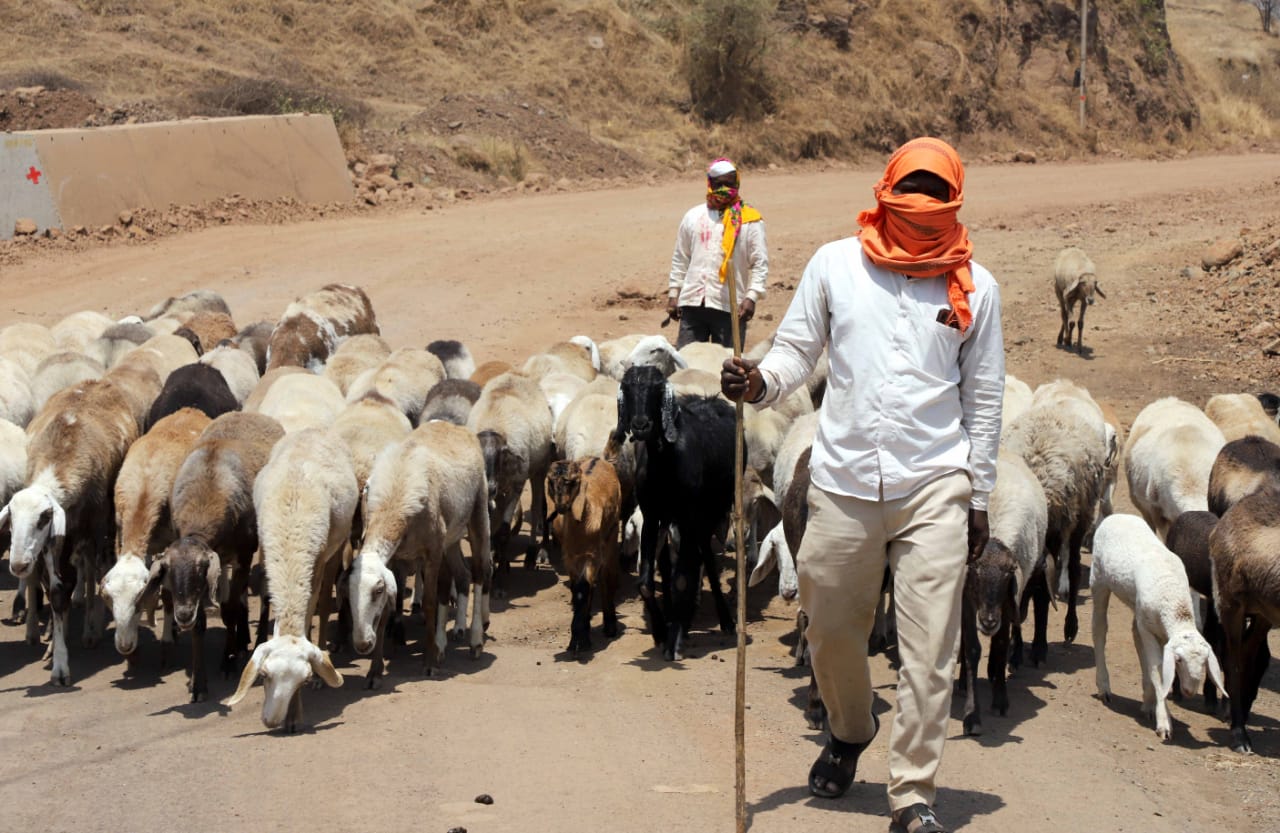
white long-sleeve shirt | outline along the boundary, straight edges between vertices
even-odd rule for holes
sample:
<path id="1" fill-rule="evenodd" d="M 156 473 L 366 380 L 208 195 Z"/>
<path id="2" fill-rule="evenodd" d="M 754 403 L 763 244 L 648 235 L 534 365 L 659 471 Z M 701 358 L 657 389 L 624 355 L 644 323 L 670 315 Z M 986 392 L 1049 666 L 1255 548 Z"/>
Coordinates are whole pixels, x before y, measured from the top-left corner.
<path id="1" fill-rule="evenodd" d="M 769 406 L 798 387 L 811 374 L 824 346 L 829 344 L 830 372 L 811 458 L 812 483 L 827 491 L 866 500 L 899 499 L 942 474 L 963 470 L 970 475 L 973 490 L 970 507 L 985 510 L 995 481 L 1004 381 L 1004 358 L 999 289 L 989 271 L 971 262 L 974 291 L 968 295 L 974 321 L 966 333 L 938 322 L 939 312 L 950 310 L 945 278 L 912 279 L 875 265 L 867 258 L 856 236 L 822 246 L 809 261 L 791 304 L 776 333 L 774 345 L 759 365 L 767 388 L 759 407 Z"/>
<path id="2" fill-rule="evenodd" d="M 709 209 L 704 203 L 691 208 L 681 220 L 672 257 L 668 291 L 670 297 L 677 297 L 680 306 L 704 306 L 723 311 L 729 311 L 728 283 L 720 284 L 719 271 L 722 261 L 723 211 Z M 757 302 L 765 295 L 768 266 L 768 258 L 764 220 L 741 224 L 728 271 L 737 282 L 738 299 L 748 297 Z"/>

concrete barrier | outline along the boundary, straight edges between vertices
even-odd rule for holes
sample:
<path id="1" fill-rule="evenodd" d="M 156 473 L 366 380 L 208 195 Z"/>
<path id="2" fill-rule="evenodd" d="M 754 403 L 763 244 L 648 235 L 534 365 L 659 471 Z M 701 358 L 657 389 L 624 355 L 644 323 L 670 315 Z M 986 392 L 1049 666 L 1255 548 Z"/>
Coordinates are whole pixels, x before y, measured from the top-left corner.
<path id="1" fill-rule="evenodd" d="M 0 133 L 0 240 L 12 237 L 17 219 L 33 219 L 40 231 L 53 227 L 96 226 L 114 223 L 122 211 L 143 208 L 162 209 L 170 205 L 201 203 L 233 194 L 252 199 L 292 198 L 309 203 L 344 201 L 353 197 L 342 148 L 331 116 L 299 114 L 165 122 L 97 128 Z"/>

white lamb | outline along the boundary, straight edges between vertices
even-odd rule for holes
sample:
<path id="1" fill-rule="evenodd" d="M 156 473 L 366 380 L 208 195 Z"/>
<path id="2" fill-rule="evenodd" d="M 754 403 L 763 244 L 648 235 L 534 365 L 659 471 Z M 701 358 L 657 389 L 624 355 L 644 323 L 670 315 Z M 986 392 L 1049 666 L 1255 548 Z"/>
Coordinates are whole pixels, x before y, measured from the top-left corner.
<path id="1" fill-rule="evenodd" d="M 301 686 L 314 675 L 333 688 L 343 685 L 326 652 L 311 641 L 311 618 L 322 595 L 330 591 L 321 581 L 348 539 L 358 496 L 356 477 L 345 443 L 330 429 L 311 428 L 287 436 L 276 444 L 269 460 L 256 479 L 253 493 L 260 545 L 267 576 L 271 607 L 276 619 L 273 636 L 256 648 L 241 676 L 238 688 L 226 704 L 232 706 L 241 701 L 259 675 L 264 679 L 265 697 L 261 720 L 269 729 L 283 726 L 292 733 L 301 717 Z M 319 637 L 322 641 L 325 615 L 322 610 Z"/>
<path id="2" fill-rule="evenodd" d="M 275 418 L 289 434 L 307 428 L 331 426 L 347 404 L 337 385 L 323 376 L 303 372 L 283 375 L 270 388 L 258 407 L 256 412 Z"/>
<path id="3" fill-rule="evenodd" d="M 1165 397 L 1147 405 L 1134 420 L 1124 454 L 1126 473 L 1131 501 L 1162 541 L 1178 515 L 1188 511 L 1208 511 L 1207 495 L 1209 476 L 1218 453 L 1226 442 L 1223 432 L 1196 406 L 1174 397 Z"/>
<path id="4" fill-rule="evenodd" d="M 1002 411 L 1002 425 L 1006 428 L 1012 424 L 1015 419 L 1030 407 L 1033 394 L 1029 385 L 1012 374 L 1006 374 L 1004 389 Z"/>
<path id="5" fill-rule="evenodd" d="M 1090 584 L 1093 596 L 1093 629 L 1097 689 L 1102 700 L 1109 701 L 1111 692 L 1105 654 L 1108 603 L 1113 593 L 1134 611 L 1134 636 L 1143 678 L 1143 715 L 1155 714 L 1156 732 L 1165 741 L 1171 737 L 1171 722 L 1166 701 L 1177 677 L 1184 695 L 1191 698 L 1202 690 L 1206 673 L 1225 699 L 1223 675 L 1215 654 L 1197 629 L 1194 612 L 1196 604 L 1181 560 L 1167 549 L 1139 517 L 1118 514 L 1104 520 L 1095 533 Z"/>
<path id="6" fill-rule="evenodd" d="M 658 367 L 667 378 L 675 372 L 689 367 L 688 362 L 663 335 L 650 335 L 641 339 L 622 362 L 623 373 L 632 366 L 647 365 Z"/>

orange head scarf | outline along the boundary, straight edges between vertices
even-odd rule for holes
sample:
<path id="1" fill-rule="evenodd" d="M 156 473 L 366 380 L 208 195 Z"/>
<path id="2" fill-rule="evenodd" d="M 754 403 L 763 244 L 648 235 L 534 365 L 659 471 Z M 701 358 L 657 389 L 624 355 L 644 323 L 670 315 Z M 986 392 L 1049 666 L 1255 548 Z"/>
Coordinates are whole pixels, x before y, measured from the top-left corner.
<path id="1" fill-rule="evenodd" d="M 877 202 L 876 208 L 861 212 L 857 218 L 863 250 L 873 263 L 914 278 L 946 277 L 949 302 L 961 331 L 966 331 L 973 321 L 967 295 L 974 290 L 969 264 L 973 253 L 966 227 L 956 219 L 963 200 L 963 166 L 957 153 L 949 144 L 937 138 L 917 138 L 900 147 L 889 160 L 883 176 L 873 189 Z M 921 193 L 894 195 L 891 191 L 904 177 L 915 171 L 927 171 L 940 177 L 950 185 L 951 201 L 943 203 Z"/>

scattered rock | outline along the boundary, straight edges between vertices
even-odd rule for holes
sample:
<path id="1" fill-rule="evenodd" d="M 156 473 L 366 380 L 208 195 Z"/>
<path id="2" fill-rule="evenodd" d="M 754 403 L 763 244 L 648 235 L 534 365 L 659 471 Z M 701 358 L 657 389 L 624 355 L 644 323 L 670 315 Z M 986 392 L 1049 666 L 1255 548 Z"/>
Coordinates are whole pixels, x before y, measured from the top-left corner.
<path id="1" fill-rule="evenodd" d="M 1250 336 L 1257 339 L 1280 336 L 1280 329 L 1274 323 L 1267 321 L 1263 321 L 1253 326 L 1249 331 Z"/>
<path id="2" fill-rule="evenodd" d="M 1271 356 L 1276 356 L 1280 355 L 1280 338 L 1277 338 L 1265 347 L 1263 349 L 1264 355 Z"/>
<path id="3" fill-rule="evenodd" d="M 464 827 L 458 826 L 460 827 L 454 827 L 449 829 L 447 833 L 467 833 L 467 829 Z"/>
<path id="4" fill-rule="evenodd" d="M 1211 270 L 1226 265 L 1240 256 L 1244 249 L 1242 240 L 1235 238 L 1222 238 L 1212 244 L 1207 248 L 1202 257 L 1202 264 L 1205 270 Z"/>
<path id="5" fill-rule="evenodd" d="M 1182 278 L 1193 279 L 1204 278 L 1204 270 L 1197 266 L 1188 266 L 1183 268 L 1179 274 Z"/>
<path id="6" fill-rule="evenodd" d="M 491 795 L 487 794 L 482 794 L 475 797 L 474 801 L 479 804 L 486 805 L 491 805 L 495 802 Z"/>
<path id="7" fill-rule="evenodd" d="M 1279 238 L 1261 251 L 1259 255 L 1263 263 L 1270 265 L 1274 262 L 1280 259 L 1280 240 Z"/>
<path id="8" fill-rule="evenodd" d="M 38 227 L 35 221 L 29 218 L 21 218 L 15 221 L 14 228 L 14 236 L 27 236 L 36 234 Z"/>
<path id="9" fill-rule="evenodd" d="M 128 210 L 124 210 L 119 213 L 118 218 L 120 225 L 127 227 L 133 223 L 133 213 Z"/>
<path id="10" fill-rule="evenodd" d="M 1035 152 L 1027 150 L 1018 150 L 1012 154 L 1011 161 L 1018 163 L 1036 164 L 1037 160 Z"/>

